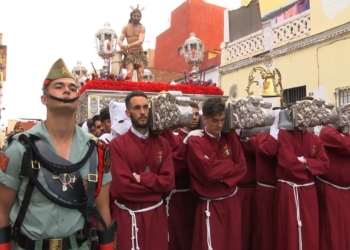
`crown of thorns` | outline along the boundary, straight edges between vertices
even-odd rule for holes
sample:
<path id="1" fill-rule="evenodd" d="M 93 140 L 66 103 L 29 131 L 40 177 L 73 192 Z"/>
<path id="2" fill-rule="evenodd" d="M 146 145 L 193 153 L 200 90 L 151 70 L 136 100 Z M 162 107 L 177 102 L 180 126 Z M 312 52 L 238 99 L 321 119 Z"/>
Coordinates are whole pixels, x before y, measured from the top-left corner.
<path id="1" fill-rule="evenodd" d="M 133 10 L 139 9 L 138 10 L 142 11 L 146 8 L 144 7 L 143 6 L 140 10 L 139 6 L 141 5 L 137 4 L 135 9 L 133 6 L 131 6 L 129 7 Z"/>

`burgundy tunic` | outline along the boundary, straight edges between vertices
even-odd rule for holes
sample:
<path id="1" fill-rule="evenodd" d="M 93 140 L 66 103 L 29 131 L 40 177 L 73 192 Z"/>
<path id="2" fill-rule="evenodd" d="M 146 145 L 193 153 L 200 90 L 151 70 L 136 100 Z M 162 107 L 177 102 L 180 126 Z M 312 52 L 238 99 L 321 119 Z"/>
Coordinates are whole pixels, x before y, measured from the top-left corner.
<path id="1" fill-rule="evenodd" d="M 167 249 L 168 245 L 168 237 L 167 233 L 168 229 L 167 217 L 164 204 L 163 203 L 164 193 L 169 192 L 174 186 L 174 170 L 170 145 L 165 139 L 159 136 L 149 135 L 147 139 L 138 138 L 130 129 L 128 132 L 116 138 L 111 142 L 110 147 L 112 158 L 112 166 L 111 168 L 112 180 L 110 187 L 110 191 L 112 198 L 129 209 L 134 211 L 147 208 L 155 205 L 161 203 L 161 205 L 148 211 L 135 213 L 136 222 L 138 230 L 137 237 L 138 246 L 143 250 Z M 128 211 L 121 208 L 115 204 L 113 211 L 113 217 L 118 223 L 118 250 L 131 249 L 132 245 L 132 218 Z M 133 173 L 140 174 L 140 183 L 137 183 Z M 136 249 L 136 243 L 134 240 L 134 246 Z"/>
<path id="2" fill-rule="evenodd" d="M 299 130 L 288 131 L 280 129 L 278 137 L 279 144 L 278 157 L 278 163 L 276 169 L 276 173 L 278 180 L 276 195 L 276 219 L 277 241 L 277 249 L 290 250 L 298 250 L 300 245 L 298 240 L 301 234 L 302 249 L 306 250 L 311 249 L 319 249 L 319 225 L 317 195 L 316 189 L 314 183 L 314 176 L 325 173 L 329 167 L 329 160 L 320 139 L 309 131 L 303 132 Z M 302 227 L 298 227 L 297 217 L 296 198 L 298 198 L 300 215 L 300 220 L 299 225 Z M 302 162 L 296 158 L 302 156 L 307 160 L 309 171 Z M 304 186 L 293 188 L 290 184 L 281 181 L 286 181 Z"/>
<path id="3" fill-rule="evenodd" d="M 253 250 L 274 250 L 276 245 L 276 236 L 274 219 L 275 213 L 275 197 L 277 181 L 275 172 L 276 172 L 277 157 L 278 144 L 277 140 L 268 133 L 264 132 L 256 134 L 255 146 L 256 144 L 256 179 L 258 183 L 256 187 L 256 207 L 255 214 L 254 235 Z"/>
<path id="4" fill-rule="evenodd" d="M 189 139 L 187 160 L 190 172 L 192 188 L 202 199 L 199 199 L 196 211 L 195 226 L 193 239 L 192 250 L 199 250 L 208 249 L 206 216 L 207 206 L 209 203 L 211 246 L 215 249 L 219 249 L 241 250 L 241 215 L 240 202 L 237 195 L 233 195 L 237 189 L 237 182 L 246 174 L 246 164 L 240 143 L 234 133 L 226 134 L 222 134 L 220 138 L 213 138 L 205 132 L 203 137 L 192 137 Z M 231 196 L 231 197 L 218 200 L 213 200 L 219 198 Z M 210 199 L 210 202 L 203 199 Z"/>
<path id="5" fill-rule="evenodd" d="M 316 179 L 316 185 L 318 193 L 320 220 L 320 250 L 326 250 L 330 249 L 345 250 L 350 249 L 350 214 L 349 210 L 350 206 L 350 137 L 348 133 L 342 134 L 337 130 L 331 126 L 326 126 L 321 131 L 320 138 L 323 143 L 330 161 L 330 169 L 319 177 L 329 183 Z M 342 189 L 334 186 L 337 186 L 349 189 Z"/>
<path id="6" fill-rule="evenodd" d="M 190 250 L 191 248 L 193 235 L 195 214 L 198 197 L 193 194 L 190 190 L 190 176 L 187 163 L 187 145 L 182 142 L 187 135 L 186 131 L 179 130 L 176 139 L 178 143 L 177 151 L 173 152 L 173 156 L 175 172 L 175 188 L 172 192 L 170 198 L 168 195 L 169 205 L 169 215 L 168 219 L 169 237 L 169 250 Z M 164 133 L 165 138 L 170 138 L 173 136 Z"/>
<path id="7" fill-rule="evenodd" d="M 241 220 L 242 230 L 241 234 L 242 238 L 242 250 L 248 250 L 252 249 L 253 240 L 254 232 L 255 211 L 256 205 L 255 201 L 256 181 L 256 160 L 255 153 L 256 155 L 255 140 L 255 136 L 251 136 L 247 142 L 241 142 L 241 144 L 245 158 L 247 166 L 247 173 L 243 177 L 238 183 L 239 189 L 238 194 L 241 204 L 241 212 L 242 216 Z"/>

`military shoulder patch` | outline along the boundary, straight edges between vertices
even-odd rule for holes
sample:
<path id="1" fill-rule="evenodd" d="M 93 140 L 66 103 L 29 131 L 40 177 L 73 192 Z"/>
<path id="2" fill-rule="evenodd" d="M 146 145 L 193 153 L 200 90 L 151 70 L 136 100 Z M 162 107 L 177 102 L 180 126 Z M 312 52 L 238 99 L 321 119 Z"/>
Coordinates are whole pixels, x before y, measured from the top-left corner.
<path id="1" fill-rule="evenodd" d="M 0 168 L 2 172 L 5 172 L 8 164 L 9 159 L 7 155 L 3 152 L 1 152 L 0 155 Z"/>
<path id="2" fill-rule="evenodd" d="M 109 149 L 110 148 L 106 148 L 105 152 L 104 153 L 104 169 L 105 173 L 109 173 L 110 172 L 111 164 L 111 153 Z"/>

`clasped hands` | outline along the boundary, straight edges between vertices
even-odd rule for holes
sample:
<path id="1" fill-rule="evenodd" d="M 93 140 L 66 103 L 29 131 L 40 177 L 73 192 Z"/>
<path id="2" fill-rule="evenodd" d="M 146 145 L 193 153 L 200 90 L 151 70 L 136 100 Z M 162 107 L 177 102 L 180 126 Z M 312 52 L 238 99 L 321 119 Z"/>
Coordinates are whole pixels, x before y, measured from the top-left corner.
<path id="1" fill-rule="evenodd" d="M 124 44 L 126 45 L 122 45 L 121 48 L 122 49 L 124 54 L 128 54 L 127 55 L 131 53 L 131 52 L 130 48 L 128 44 Z"/>
<path id="2" fill-rule="evenodd" d="M 310 171 L 310 169 L 308 165 L 307 160 L 302 156 L 297 157 L 298 160 L 305 165 L 306 169 Z"/>

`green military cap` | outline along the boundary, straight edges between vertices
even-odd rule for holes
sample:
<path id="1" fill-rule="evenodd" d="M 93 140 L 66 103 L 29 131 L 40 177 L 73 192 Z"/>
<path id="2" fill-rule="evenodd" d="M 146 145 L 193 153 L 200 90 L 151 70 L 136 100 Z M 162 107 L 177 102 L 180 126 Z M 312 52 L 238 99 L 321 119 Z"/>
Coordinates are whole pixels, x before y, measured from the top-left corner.
<path id="1" fill-rule="evenodd" d="M 53 64 L 44 82 L 44 86 L 48 85 L 50 82 L 56 79 L 61 78 L 70 78 L 74 79 L 73 75 L 70 72 L 67 68 L 62 58 L 60 58 Z"/>

